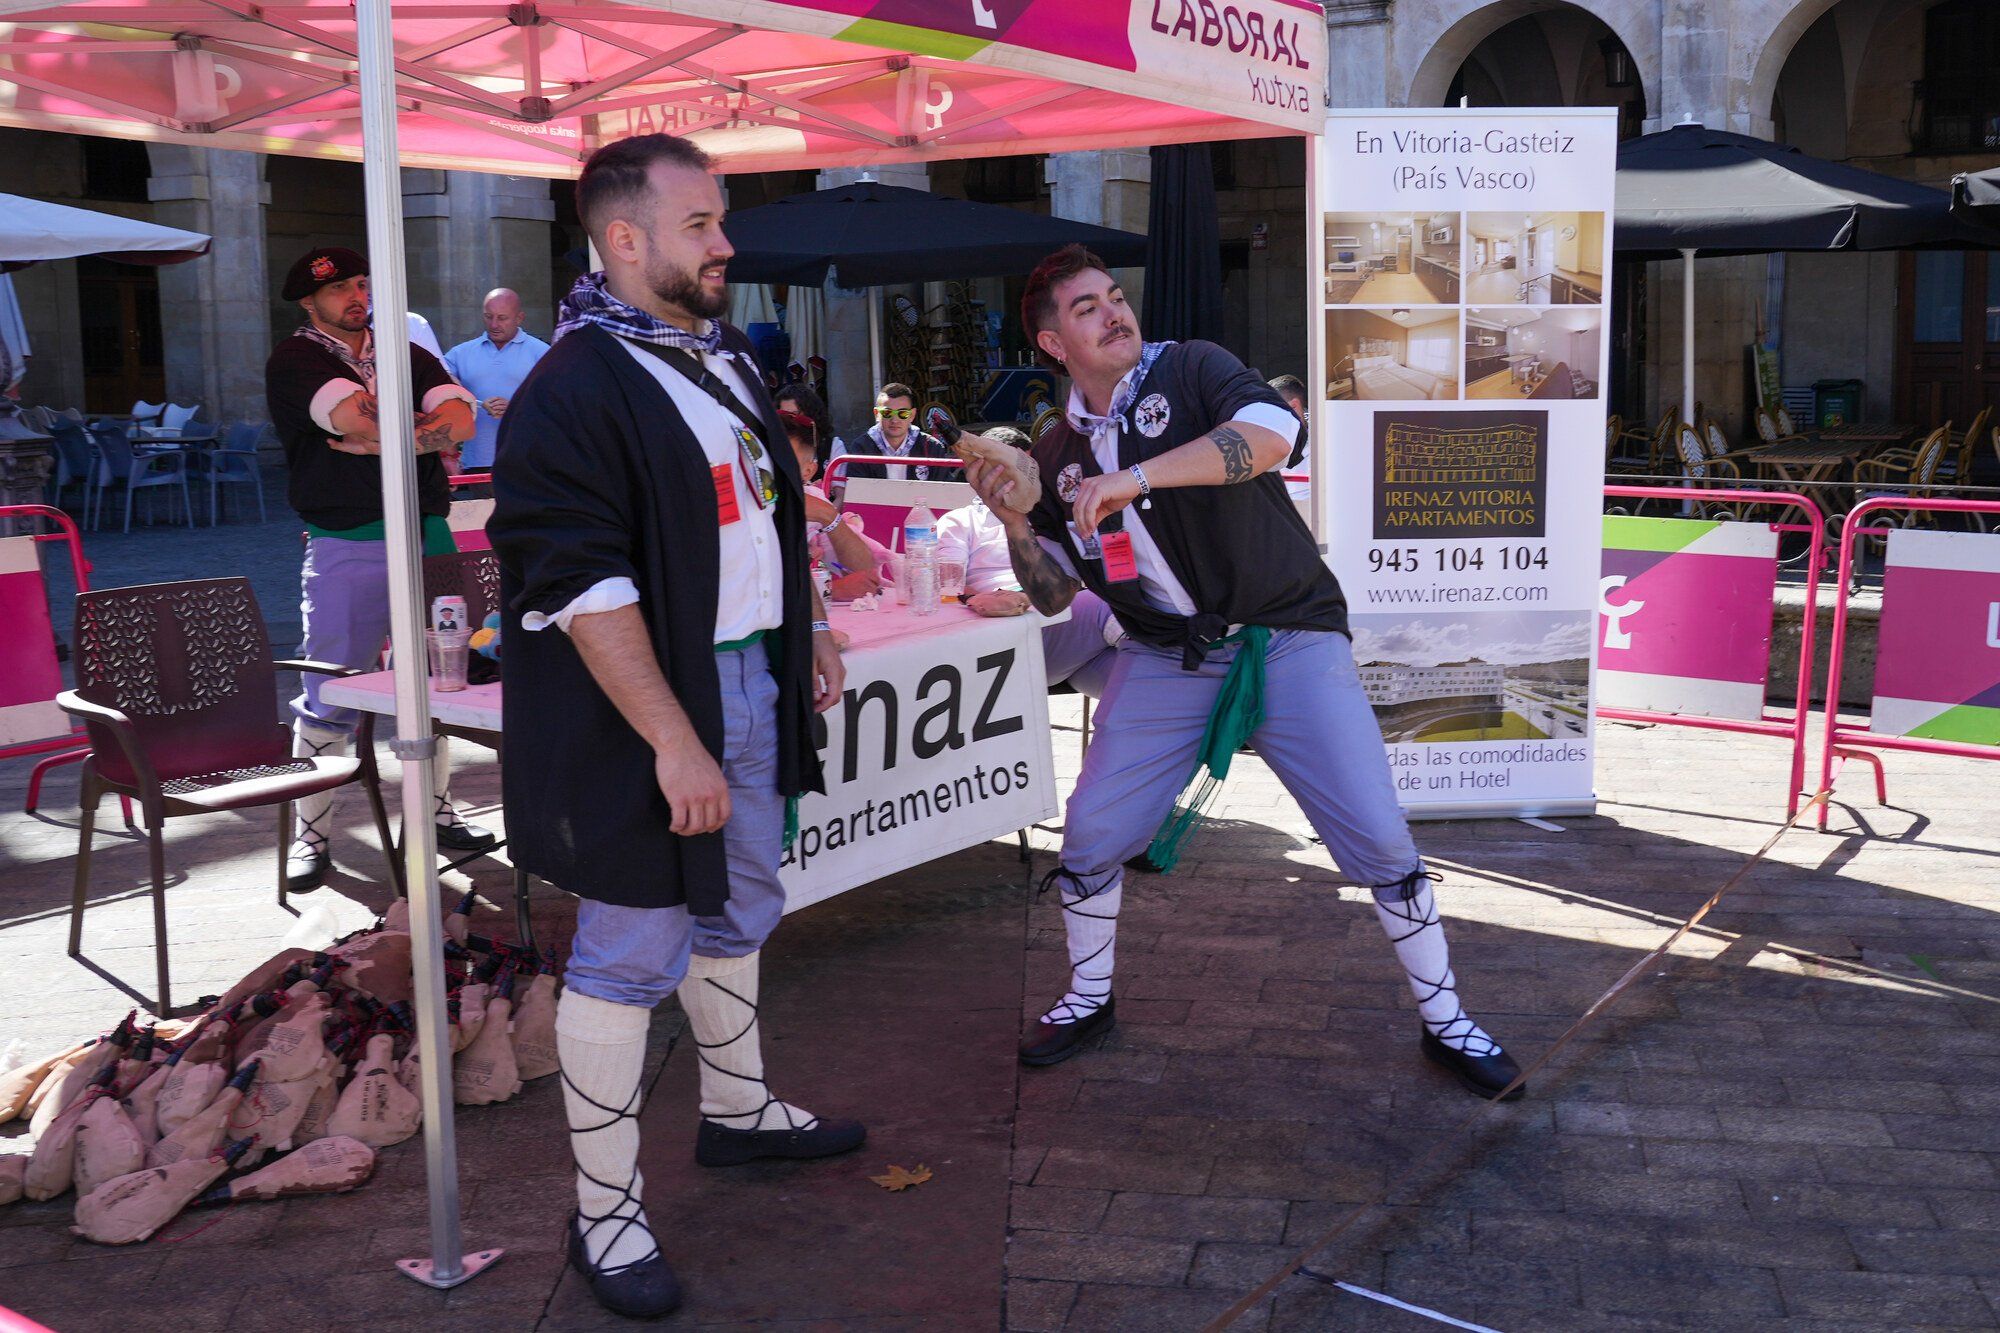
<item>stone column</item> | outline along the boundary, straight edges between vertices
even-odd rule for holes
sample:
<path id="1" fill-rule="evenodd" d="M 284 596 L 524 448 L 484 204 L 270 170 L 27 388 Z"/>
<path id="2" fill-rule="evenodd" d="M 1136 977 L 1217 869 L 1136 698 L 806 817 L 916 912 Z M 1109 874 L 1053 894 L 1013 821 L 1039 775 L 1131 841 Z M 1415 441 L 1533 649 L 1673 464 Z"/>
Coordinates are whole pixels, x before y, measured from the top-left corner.
<path id="1" fill-rule="evenodd" d="M 505 286 L 519 292 L 525 308 L 524 328 L 545 340 L 551 335 L 554 315 L 549 235 L 555 214 L 546 180 L 463 171 L 407 169 L 402 172 L 410 308 L 426 316 L 445 349 L 482 333 L 481 306 L 487 291 Z"/>
<path id="2" fill-rule="evenodd" d="M 850 291 L 835 286 L 830 277 L 825 287 L 829 409 L 836 433 L 847 438 L 864 432 L 872 422 L 871 414 L 876 386 L 871 381 L 868 323 L 868 292 Z M 892 186 L 918 190 L 929 190 L 929 169 L 924 162 L 822 170 L 815 187 L 824 190 L 866 179 Z M 921 303 L 921 284 L 884 288 L 881 299 L 898 290 Z M 884 352 L 886 361 L 888 312 L 884 311 Z"/>
<path id="3" fill-rule="evenodd" d="M 1393 99 L 1389 83 L 1390 66 L 1391 0 L 1328 0 L 1326 20 L 1328 29 L 1329 67 L 1326 72 L 1326 89 L 1333 107 L 1387 107 L 1400 104 L 1400 92 Z"/>
<path id="4" fill-rule="evenodd" d="M 1143 148 L 1082 151 L 1052 155 L 1045 162 L 1045 179 L 1051 187 L 1051 215 L 1144 235 L 1148 231 L 1152 163 L 1149 151 Z M 1128 268 L 1113 271 L 1132 305 L 1138 309 L 1144 329 L 1144 268 Z"/>
<path id="5" fill-rule="evenodd" d="M 268 418 L 262 370 L 272 348 L 271 277 L 266 263 L 265 210 L 269 198 L 262 155 L 240 151 L 158 144 L 148 147 L 154 172 L 147 188 L 157 223 L 208 234 L 214 239 L 207 257 L 158 269 L 167 395 L 171 402 L 201 402 L 217 425 Z"/>

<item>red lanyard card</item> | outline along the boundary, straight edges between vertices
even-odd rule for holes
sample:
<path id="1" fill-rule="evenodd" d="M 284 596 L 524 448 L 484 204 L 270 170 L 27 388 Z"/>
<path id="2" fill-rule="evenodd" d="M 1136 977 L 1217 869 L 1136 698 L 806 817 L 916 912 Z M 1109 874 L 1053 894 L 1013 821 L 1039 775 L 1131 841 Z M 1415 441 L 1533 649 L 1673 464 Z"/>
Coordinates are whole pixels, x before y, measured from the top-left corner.
<path id="1" fill-rule="evenodd" d="M 711 472 L 714 483 L 719 526 L 728 526 L 738 522 L 741 518 L 733 465 L 729 462 L 712 465 Z"/>
<path id="2" fill-rule="evenodd" d="M 1130 582 L 1138 577 L 1130 531 L 1104 532 L 1100 531 L 1099 535 L 1106 580 L 1115 583 Z"/>

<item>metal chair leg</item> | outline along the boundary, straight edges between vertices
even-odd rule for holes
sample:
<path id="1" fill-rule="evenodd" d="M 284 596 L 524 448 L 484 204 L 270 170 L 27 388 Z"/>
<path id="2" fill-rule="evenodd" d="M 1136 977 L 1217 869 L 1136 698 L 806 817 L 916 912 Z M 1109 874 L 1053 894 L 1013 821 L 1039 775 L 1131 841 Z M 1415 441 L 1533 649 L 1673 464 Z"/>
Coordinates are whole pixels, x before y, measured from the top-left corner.
<path id="1" fill-rule="evenodd" d="M 171 1013 L 166 906 L 166 886 L 163 834 L 158 822 L 149 827 L 150 866 L 153 882 L 153 907 L 158 995 L 157 1015 L 165 1017 Z"/>
<path id="2" fill-rule="evenodd" d="M 1017 829 L 1018 851 L 1019 860 L 1024 864 L 1031 863 L 1031 855 L 1026 828 Z"/>
<path id="3" fill-rule="evenodd" d="M 517 865 L 514 869 L 515 906 L 517 937 L 524 946 L 534 949 L 535 945 L 530 912 L 530 876 L 526 870 Z"/>
<path id="4" fill-rule="evenodd" d="M 293 802 L 286 801 L 279 804 L 277 857 L 278 861 L 277 871 L 278 901 L 281 908 L 287 908 L 290 888 L 288 868 L 289 864 L 289 848 L 292 841 L 294 813 Z"/>
<path id="5" fill-rule="evenodd" d="M 100 794 L 95 788 L 93 777 L 87 770 L 80 804 L 79 845 L 74 880 L 68 952 L 71 957 L 79 956 L 84 911 L 86 907 L 96 809 Z"/>

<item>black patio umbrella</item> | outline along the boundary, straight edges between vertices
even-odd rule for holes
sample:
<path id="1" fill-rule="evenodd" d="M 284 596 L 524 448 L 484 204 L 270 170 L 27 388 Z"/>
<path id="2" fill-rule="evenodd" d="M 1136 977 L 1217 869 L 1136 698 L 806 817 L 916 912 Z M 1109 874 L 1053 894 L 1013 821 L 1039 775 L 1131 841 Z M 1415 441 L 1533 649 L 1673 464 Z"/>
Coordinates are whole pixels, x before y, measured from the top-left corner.
<path id="1" fill-rule="evenodd" d="M 842 287 L 854 289 L 902 283 L 1027 273 L 1042 257 L 1071 242 L 1082 242 L 1115 267 L 1143 263 L 1146 239 L 1132 233 L 874 182 L 861 182 L 792 196 L 729 215 L 724 228 L 737 253 L 728 268 L 734 282 L 820 284 L 830 275 Z"/>
<path id="2" fill-rule="evenodd" d="M 1112 267 L 1143 264 L 1146 238 L 1119 230 L 873 182 L 856 183 L 799 194 L 729 215 L 724 228 L 736 252 L 727 269 L 731 282 L 821 285 L 830 275 L 841 288 L 858 289 L 894 284 L 1028 273 L 1045 255 L 1075 241 L 1086 245 Z M 875 381 L 881 381 L 879 302 L 870 301 L 871 356 Z"/>
<path id="3" fill-rule="evenodd" d="M 1990 169 L 1982 172 L 1961 174 L 1953 178 L 1951 204 L 1954 215 L 1966 221 L 1987 225 L 2000 225 L 2000 169 Z"/>
<path id="4" fill-rule="evenodd" d="M 1953 217 L 1950 194 L 1928 186 L 1813 157 L 1787 145 L 1686 123 L 1623 143 L 1618 153 L 1614 250 L 1624 258 L 1684 260 L 1683 413 L 1693 419 L 1693 261 L 1696 255 L 1719 256 L 1805 251 L 1983 247 L 2000 241 L 2000 235 Z"/>

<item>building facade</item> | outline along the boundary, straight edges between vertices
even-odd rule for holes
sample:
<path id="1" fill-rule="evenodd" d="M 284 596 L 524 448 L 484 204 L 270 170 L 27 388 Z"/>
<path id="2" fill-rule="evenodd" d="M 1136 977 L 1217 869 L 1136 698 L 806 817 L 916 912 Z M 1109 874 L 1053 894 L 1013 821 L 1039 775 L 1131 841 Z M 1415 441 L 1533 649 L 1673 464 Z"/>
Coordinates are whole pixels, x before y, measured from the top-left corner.
<path id="1" fill-rule="evenodd" d="M 1329 102 L 1339 106 L 1617 106 L 1627 136 L 1687 121 L 1783 140 L 1808 152 L 1931 184 L 2000 160 L 2000 4 L 1987 0 L 1339 0 L 1327 0 Z M 204 402 L 220 420 L 261 419 L 263 357 L 299 317 L 275 297 L 276 281 L 296 254 L 316 244 L 365 245 L 360 168 L 348 163 L 0 130 L 0 156 L 18 165 L 11 191 L 205 231 L 216 238 L 208 259 L 152 271 L 87 260 L 37 265 L 13 275 L 35 354 L 22 390 L 27 401 L 118 412 L 137 399 Z M 1742 435 L 1751 391 L 1747 348 L 1763 329 L 1776 333 L 1786 385 L 1850 378 L 1864 382 L 1864 416 L 1965 424 L 2000 378 L 1999 261 L 1978 252 L 1698 260 L 1696 395 L 1735 437 Z M 411 169 L 403 173 L 412 307 L 429 318 L 446 345 L 478 334 L 480 297 L 496 285 L 522 293 L 530 331 L 546 337 L 583 243 L 568 182 Z M 1305 149 L 1299 140 L 1255 140 L 1213 145 L 1224 283 L 1223 342 L 1267 376 L 1305 373 Z M 1143 149 L 876 168 L 875 179 L 1136 231 L 1147 229 L 1152 163 Z M 1679 265 L 1617 264 L 1611 287 L 1612 411 L 1649 422 L 1678 399 L 1681 355 Z M 865 428 L 870 400 L 866 300 L 828 287 L 824 336 L 837 430 Z M 852 171 L 729 177 L 732 208 L 856 177 Z M 972 283 L 1018 351 L 1018 279 Z M 936 285 L 901 290 L 922 308 L 943 299 Z M 1143 273 L 1120 275 L 1142 301 Z"/>

